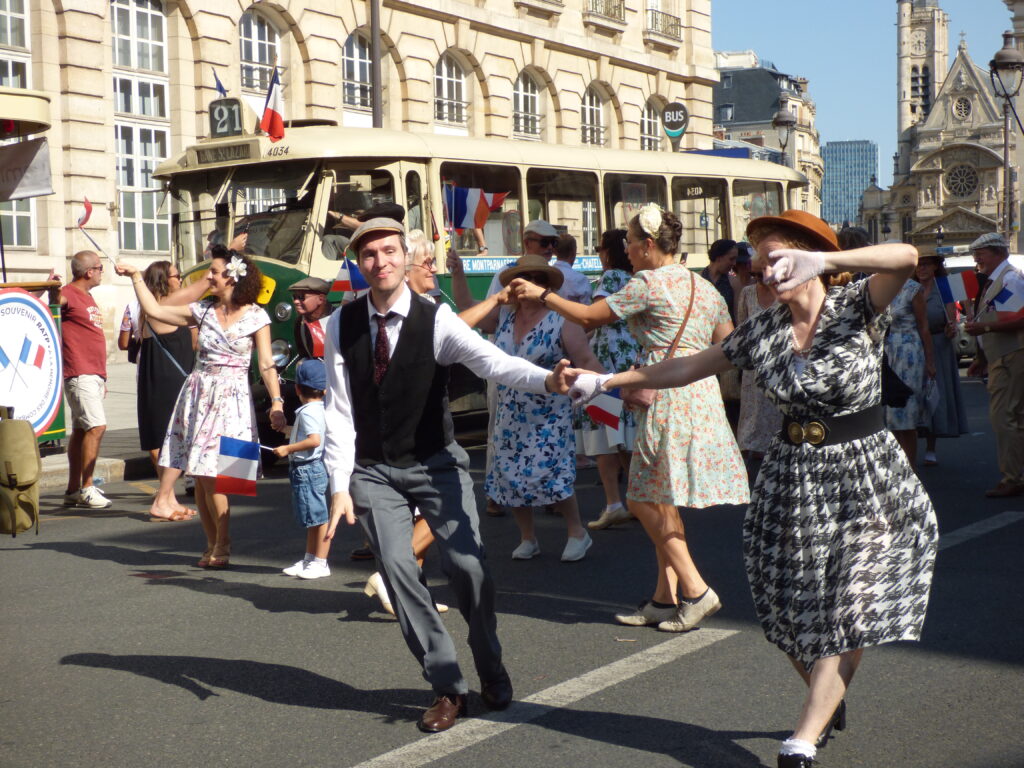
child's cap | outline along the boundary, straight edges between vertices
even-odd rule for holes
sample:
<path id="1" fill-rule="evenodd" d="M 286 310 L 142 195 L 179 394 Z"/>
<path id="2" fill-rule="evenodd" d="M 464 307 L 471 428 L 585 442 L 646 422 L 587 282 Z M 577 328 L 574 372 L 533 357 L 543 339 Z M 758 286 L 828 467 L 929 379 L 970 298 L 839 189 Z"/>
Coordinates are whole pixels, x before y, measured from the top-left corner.
<path id="1" fill-rule="evenodd" d="M 326 374 L 326 369 L 322 360 L 315 358 L 303 360 L 298 366 L 296 370 L 296 383 L 300 385 L 311 389 L 324 391 L 327 387 Z"/>

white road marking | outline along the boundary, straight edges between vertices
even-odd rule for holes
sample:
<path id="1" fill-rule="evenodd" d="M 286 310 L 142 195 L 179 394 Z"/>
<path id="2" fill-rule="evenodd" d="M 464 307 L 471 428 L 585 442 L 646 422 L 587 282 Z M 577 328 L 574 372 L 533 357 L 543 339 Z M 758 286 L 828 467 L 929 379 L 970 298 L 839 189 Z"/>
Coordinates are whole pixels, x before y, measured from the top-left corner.
<path id="1" fill-rule="evenodd" d="M 1024 512 L 1014 511 L 1007 511 L 989 518 L 967 525 L 940 536 L 939 551 L 947 549 L 1004 527 L 1018 522 L 1024 518 Z"/>
<path id="2" fill-rule="evenodd" d="M 446 732 L 429 736 L 361 763 L 354 768 L 416 768 L 442 759 L 452 754 L 499 735 L 519 725 L 535 720 L 556 709 L 565 707 L 614 685 L 624 682 L 737 634 L 736 630 L 702 629 L 682 635 L 517 701 L 506 711 L 464 721 Z"/>

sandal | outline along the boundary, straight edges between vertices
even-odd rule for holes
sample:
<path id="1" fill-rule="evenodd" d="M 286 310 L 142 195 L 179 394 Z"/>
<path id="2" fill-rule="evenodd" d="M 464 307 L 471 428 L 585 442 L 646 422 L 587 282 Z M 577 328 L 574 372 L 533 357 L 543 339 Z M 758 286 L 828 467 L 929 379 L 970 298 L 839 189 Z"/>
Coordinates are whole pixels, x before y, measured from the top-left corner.
<path id="1" fill-rule="evenodd" d="M 205 568 L 209 566 L 210 559 L 212 555 L 213 551 L 212 547 L 205 550 L 200 559 L 196 562 L 196 566 L 201 568 Z"/>
<path id="2" fill-rule="evenodd" d="M 229 568 L 230 544 L 215 546 L 209 559 L 206 566 L 207 569 L 224 569 Z"/>

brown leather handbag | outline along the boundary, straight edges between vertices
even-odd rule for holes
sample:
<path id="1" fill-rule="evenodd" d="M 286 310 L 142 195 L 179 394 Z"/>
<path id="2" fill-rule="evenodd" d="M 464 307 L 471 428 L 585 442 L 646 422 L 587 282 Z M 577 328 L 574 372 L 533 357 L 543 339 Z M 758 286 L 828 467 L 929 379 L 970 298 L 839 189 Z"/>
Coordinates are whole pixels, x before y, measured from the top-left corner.
<path id="1" fill-rule="evenodd" d="M 625 405 L 637 410 L 645 410 L 652 404 L 657 390 L 648 388 L 626 387 L 621 387 L 620 391 L 622 399 Z M 695 297 L 695 275 L 690 270 L 691 290 L 687 309 L 681 324 L 665 358 L 666 360 L 673 357 L 677 349 L 691 313 Z M 635 370 L 645 366 L 634 366 Z M 649 352 L 659 348 L 653 348 Z"/>

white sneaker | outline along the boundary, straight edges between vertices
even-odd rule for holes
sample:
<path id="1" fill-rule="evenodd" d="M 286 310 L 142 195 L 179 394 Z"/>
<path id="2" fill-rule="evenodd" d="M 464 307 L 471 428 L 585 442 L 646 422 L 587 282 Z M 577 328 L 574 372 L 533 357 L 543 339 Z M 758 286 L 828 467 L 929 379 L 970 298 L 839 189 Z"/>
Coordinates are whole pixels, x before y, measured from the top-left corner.
<path id="1" fill-rule="evenodd" d="M 297 562 L 293 565 L 282 570 L 282 573 L 289 576 L 298 576 L 304 569 L 309 561 L 309 560 L 304 559 Z"/>
<path id="2" fill-rule="evenodd" d="M 647 626 L 656 625 L 676 618 L 678 609 L 675 605 L 663 608 L 655 606 L 649 601 L 644 601 L 638 606 L 637 610 L 631 613 L 618 613 L 613 616 L 617 623 L 629 626 Z"/>
<path id="3" fill-rule="evenodd" d="M 93 486 L 88 486 L 80 490 L 78 498 L 78 506 L 96 509 L 102 509 L 109 508 L 112 504 L 111 500 L 105 497 L 97 487 Z"/>
<path id="4" fill-rule="evenodd" d="M 570 537 L 567 541 L 561 557 L 561 562 L 574 562 L 582 560 L 592 544 L 592 540 L 588 533 L 584 533 L 583 537 L 577 538 Z"/>
<path id="5" fill-rule="evenodd" d="M 588 523 L 587 527 L 592 530 L 600 530 L 629 520 L 633 517 L 628 510 L 620 504 L 615 506 L 606 506 L 603 510 L 599 518 Z"/>
<path id="6" fill-rule="evenodd" d="M 325 563 L 318 562 L 314 560 L 306 563 L 304 568 L 296 575 L 303 579 L 316 579 L 325 577 L 331 574 L 329 566 Z"/>
<path id="7" fill-rule="evenodd" d="M 540 548 L 537 540 L 522 541 L 515 549 L 512 554 L 512 559 L 517 560 L 529 560 L 540 554 Z"/>

